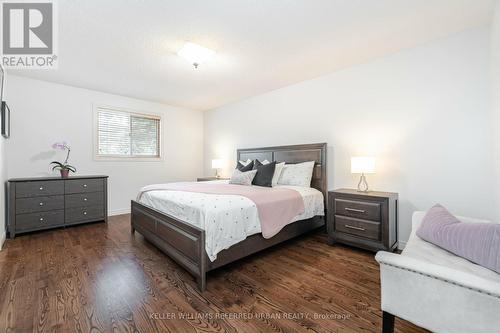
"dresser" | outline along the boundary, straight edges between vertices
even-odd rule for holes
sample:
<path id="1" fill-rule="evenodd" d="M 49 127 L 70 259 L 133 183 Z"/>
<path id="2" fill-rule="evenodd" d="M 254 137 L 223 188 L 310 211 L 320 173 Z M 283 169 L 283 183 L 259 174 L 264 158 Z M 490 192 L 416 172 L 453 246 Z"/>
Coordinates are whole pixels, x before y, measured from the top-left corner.
<path id="1" fill-rule="evenodd" d="M 14 238 L 16 234 L 84 223 L 98 221 L 107 221 L 107 176 L 76 176 L 65 179 L 58 177 L 30 178 L 18 178 L 8 180 L 7 187 L 8 192 L 7 201 L 7 229 L 10 238 Z"/>
<path id="2" fill-rule="evenodd" d="M 397 247 L 398 241 L 397 236 L 398 214 L 398 194 L 390 192 L 379 192 L 375 191 L 365 192 L 359 192 L 353 189 L 341 189 L 328 192 L 328 219 L 327 226 L 329 244 L 341 243 L 361 248 L 375 252 L 381 250 L 392 251 Z"/>

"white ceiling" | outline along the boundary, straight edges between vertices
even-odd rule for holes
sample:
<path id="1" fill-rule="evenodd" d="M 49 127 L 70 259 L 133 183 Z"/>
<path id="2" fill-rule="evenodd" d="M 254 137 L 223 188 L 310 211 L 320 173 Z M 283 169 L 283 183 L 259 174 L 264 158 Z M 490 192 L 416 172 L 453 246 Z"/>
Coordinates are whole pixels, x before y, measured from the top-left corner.
<path id="1" fill-rule="evenodd" d="M 179 106 L 205 110 L 318 76 L 389 53 L 420 44 L 471 27 L 489 23 L 493 5 L 492 0 L 233 0 L 96 0 L 92 1 L 58 0 L 59 34 L 59 70 L 11 70 L 11 74 L 19 75 Z M 196 70 L 175 54 L 185 41 L 191 41 L 217 51 L 216 57 Z"/>

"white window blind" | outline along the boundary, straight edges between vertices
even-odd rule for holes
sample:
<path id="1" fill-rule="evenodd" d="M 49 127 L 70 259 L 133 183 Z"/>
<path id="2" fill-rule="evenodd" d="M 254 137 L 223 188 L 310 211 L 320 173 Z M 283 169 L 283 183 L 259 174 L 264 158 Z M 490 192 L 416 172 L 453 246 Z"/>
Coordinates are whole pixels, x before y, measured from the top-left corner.
<path id="1" fill-rule="evenodd" d="M 160 158 L 160 117 L 151 115 L 138 114 L 117 109 L 99 107 L 97 110 L 97 155 L 100 157 L 125 157 Z"/>

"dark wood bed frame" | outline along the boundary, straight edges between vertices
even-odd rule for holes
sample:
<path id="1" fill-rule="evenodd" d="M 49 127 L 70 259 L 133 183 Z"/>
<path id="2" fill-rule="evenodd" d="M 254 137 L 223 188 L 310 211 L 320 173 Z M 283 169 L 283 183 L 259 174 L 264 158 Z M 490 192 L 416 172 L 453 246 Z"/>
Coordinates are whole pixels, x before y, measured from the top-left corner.
<path id="1" fill-rule="evenodd" d="M 205 249 L 205 231 L 169 215 L 135 201 L 131 201 L 131 232 L 138 231 L 146 238 L 195 277 L 200 291 L 204 291 L 206 287 L 206 273 L 217 268 L 313 230 L 325 225 L 326 216 L 316 216 L 310 219 L 295 222 L 288 225 L 272 238 L 266 239 L 260 234 L 253 235 L 223 251 L 219 252 L 215 261 L 211 262 L 208 258 Z M 325 198 L 325 210 L 327 206 L 327 174 L 326 143 L 310 144 L 249 149 L 237 149 L 237 160 L 255 159 L 291 163 L 298 163 L 308 161 L 316 161 L 311 186 L 321 191 Z"/>

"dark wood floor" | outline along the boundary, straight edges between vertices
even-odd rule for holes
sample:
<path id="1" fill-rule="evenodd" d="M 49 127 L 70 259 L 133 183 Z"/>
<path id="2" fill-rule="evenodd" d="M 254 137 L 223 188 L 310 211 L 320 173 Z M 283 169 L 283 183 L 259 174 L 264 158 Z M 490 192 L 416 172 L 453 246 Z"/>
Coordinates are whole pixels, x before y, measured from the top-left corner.
<path id="1" fill-rule="evenodd" d="M 380 332 L 381 318 L 379 291 L 379 270 L 372 254 L 342 246 L 329 247 L 322 232 L 306 236 L 209 273 L 207 291 L 202 294 L 198 292 L 192 277 L 136 233 L 133 237 L 129 231 L 129 214 L 110 218 L 109 224 L 99 223 L 21 236 L 6 242 L 4 250 L 0 252 L 0 332 L 248 332 L 299 332 L 304 331 L 327 332 Z M 407 322 L 396 320 L 396 332 L 424 332 Z"/>

